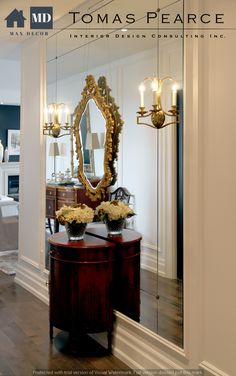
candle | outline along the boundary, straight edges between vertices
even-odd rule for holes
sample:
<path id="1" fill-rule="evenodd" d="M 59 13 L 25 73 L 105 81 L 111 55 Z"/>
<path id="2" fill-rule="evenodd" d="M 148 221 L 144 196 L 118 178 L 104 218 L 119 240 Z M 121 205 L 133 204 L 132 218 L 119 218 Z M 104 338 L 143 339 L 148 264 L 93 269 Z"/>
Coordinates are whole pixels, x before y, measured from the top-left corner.
<path id="1" fill-rule="evenodd" d="M 59 124 L 61 124 L 61 119 L 62 121 L 61 117 L 62 119 L 62 110 L 60 106 L 58 106 L 56 110 L 57 116 L 58 125 Z"/>
<path id="2" fill-rule="evenodd" d="M 66 117 L 65 122 L 68 123 L 69 123 L 69 109 L 67 106 L 65 110 L 66 114 Z"/>
<path id="3" fill-rule="evenodd" d="M 177 84 L 173 85 L 172 90 L 172 96 L 171 96 L 172 98 L 171 103 L 172 101 L 172 106 L 176 106 L 177 104 L 177 85 L 175 85 Z"/>
<path id="4" fill-rule="evenodd" d="M 159 87 L 158 81 L 156 78 L 152 81 L 151 88 L 152 86 L 153 96 L 153 104 L 156 105 L 158 104 L 158 93 L 159 95 L 158 91 Z"/>
<path id="5" fill-rule="evenodd" d="M 145 87 L 142 83 L 139 87 L 140 95 L 140 107 L 144 107 L 144 95 Z"/>
<path id="6" fill-rule="evenodd" d="M 52 117 L 53 111 L 53 107 L 50 105 L 48 109 L 49 121 L 49 123 L 52 123 Z"/>

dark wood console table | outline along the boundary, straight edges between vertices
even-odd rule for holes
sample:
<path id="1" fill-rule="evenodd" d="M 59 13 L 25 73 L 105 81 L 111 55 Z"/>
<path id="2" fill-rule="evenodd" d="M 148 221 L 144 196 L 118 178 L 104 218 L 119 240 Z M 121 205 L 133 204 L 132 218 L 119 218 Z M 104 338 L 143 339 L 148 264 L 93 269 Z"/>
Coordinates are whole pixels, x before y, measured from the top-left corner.
<path id="1" fill-rule="evenodd" d="M 53 327 L 69 332 L 72 338 L 76 338 L 86 333 L 108 331 L 108 351 L 111 352 L 112 342 L 113 308 L 139 322 L 140 312 L 140 247 L 141 235 L 133 230 L 124 229 L 121 236 L 108 236 L 105 226 L 98 226 L 87 230 L 84 240 L 69 242 L 65 232 L 60 232 L 52 235 L 48 240 L 51 246 L 50 257 L 50 338 L 53 339 Z"/>
<path id="2" fill-rule="evenodd" d="M 116 245 L 115 252 L 114 277 L 114 299 L 113 308 L 134 320 L 140 322 L 140 243 L 142 238 L 141 234 L 129 229 L 124 229 L 121 236 L 109 236 L 106 229 L 105 225 L 87 229 L 86 233 L 108 241 Z"/>
<path id="3" fill-rule="evenodd" d="M 51 246 L 50 257 L 50 338 L 53 338 L 53 326 L 70 333 L 71 341 L 75 342 L 77 338 L 87 333 L 108 332 L 108 351 L 111 352 L 113 322 L 112 295 L 113 269 L 114 251 L 115 247 L 114 243 L 85 234 L 84 240 L 69 242 L 65 232 L 59 232 L 51 236 L 48 240 Z"/>

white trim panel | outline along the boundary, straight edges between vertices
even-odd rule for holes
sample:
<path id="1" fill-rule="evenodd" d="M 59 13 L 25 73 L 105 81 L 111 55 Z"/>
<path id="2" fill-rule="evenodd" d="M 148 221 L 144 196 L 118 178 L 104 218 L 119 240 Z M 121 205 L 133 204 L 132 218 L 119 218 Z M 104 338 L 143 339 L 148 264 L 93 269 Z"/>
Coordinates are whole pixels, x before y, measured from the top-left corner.
<path id="1" fill-rule="evenodd" d="M 230 376 L 230 375 L 219 369 L 210 363 L 206 361 L 204 361 L 199 364 L 200 368 L 204 370 L 204 376 Z"/>
<path id="2" fill-rule="evenodd" d="M 183 349 L 181 349 L 137 323 L 118 312 L 116 312 L 117 323 L 115 337 L 114 355 L 131 367 L 137 369 L 182 369 L 183 365 L 188 363 Z"/>
<path id="3" fill-rule="evenodd" d="M 15 282 L 37 297 L 42 301 L 47 304 L 49 303 L 48 288 L 46 284 L 47 280 L 43 274 L 37 270 L 38 269 L 34 270 L 33 269 L 32 265 L 29 265 L 28 269 L 26 263 L 24 266 L 25 260 L 23 263 L 19 262 L 17 268 L 17 273 L 15 278 Z"/>

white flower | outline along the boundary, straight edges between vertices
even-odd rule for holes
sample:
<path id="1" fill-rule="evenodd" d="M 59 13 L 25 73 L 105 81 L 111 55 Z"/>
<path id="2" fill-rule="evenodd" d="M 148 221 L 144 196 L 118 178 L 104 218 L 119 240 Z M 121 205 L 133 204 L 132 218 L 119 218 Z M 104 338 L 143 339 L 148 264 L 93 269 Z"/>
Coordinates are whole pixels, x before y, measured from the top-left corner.
<path id="1" fill-rule="evenodd" d="M 75 223 L 88 223 L 93 221 L 94 215 L 94 210 L 84 204 L 78 204 L 80 205 L 70 206 L 66 206 L 64 205 L 60 210 L 56 211 L 56 216 L 60 224 L 65 225 L 65 223 L 70 223 L 68 224 Z"/>
<path id="2" fill-rule="evenodd" d="M 108 201 L 104 202 L 104 201 L 97 207 L 95 211 L 95 215 L 101 220 L 105 220 L 107 219 L 111 221 L 114 220 L 125 219 L 125 218 L 133 216 L 134 214 L 133 210 L 126 204 L 120 201 L 115 200 L 113 201 Z"/>

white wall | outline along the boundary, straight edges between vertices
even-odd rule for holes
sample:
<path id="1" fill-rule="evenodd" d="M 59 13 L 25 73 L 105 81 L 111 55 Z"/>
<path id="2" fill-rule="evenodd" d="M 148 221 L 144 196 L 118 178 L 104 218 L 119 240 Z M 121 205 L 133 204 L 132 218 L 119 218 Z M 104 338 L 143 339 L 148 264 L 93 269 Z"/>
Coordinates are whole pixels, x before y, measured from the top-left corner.
<path id="1" fill-rule="evenodd" d="M 0 62 L 0 83 L 1 81 L 0 90 L 0 102 L 3 102 L 5 104 L 20 104 L 20 92 L 21 94 L 20 85 L 21 80 L 20 67 L 20 61 L 14 60 L 5 60 L 1 59 Z"/>
<path id="2" fill-rule="evenodd" d="M 233 114 L 235 106 L 235 98 L 236 78 L 235 74 L 236 58 L 236 52 L 234 47 L 236 39 L 235 31 L 224 32 L 225 37 L 222 41 L 206 39 L 200 47 L 199 55 L 201 60 L 200 85 L 202 100 L 199 110 L 202 114 L 202 124 L 199 124 L 200 130 L 203 156 L 202 173 L 202 211 L 201 216 L 203 223 L 203 253 L 202 274 L 204 288 L 202 292 L 202 306 L 204 339 L 203 340 L 203 356 L 206 361 L 223 370 L 230 375 L 236 375 L 235 351 L 236 347 L 236 303 L 235 297 L 236 275 L 235 271 L 236 259 L 236 235 L 235 226 L 236 200 L 235 196 L 236 188 L 236 176 L 235 172 L 236 152 L 235 144 L 236 136 L 236 128 Z M 232 1 L 225 1 L 224 8 L 228 27 L 235 26 L 236 3 Z M 222 9 L 222 2 L 218 0 L 208 0 L 203 2 L 206 9 Z"/>
<path id="3" fill-rule="evenodd" d="M 21 57 L 22 65 L 21 104 L 21 151 L 20 174 L 20 198 L 19 233 L 19 260 L 16 273 L 16 282 L 20 284 L 35 294 L 43 300 L 47 300 L 47 288 L 45 284 L 44 268 L 45 248 L 45 158 L 44 137 L 42 131 L 44 102 L 45 98 L 45 47 L 43 41 L 35 39 L 24 44 Z"/>

